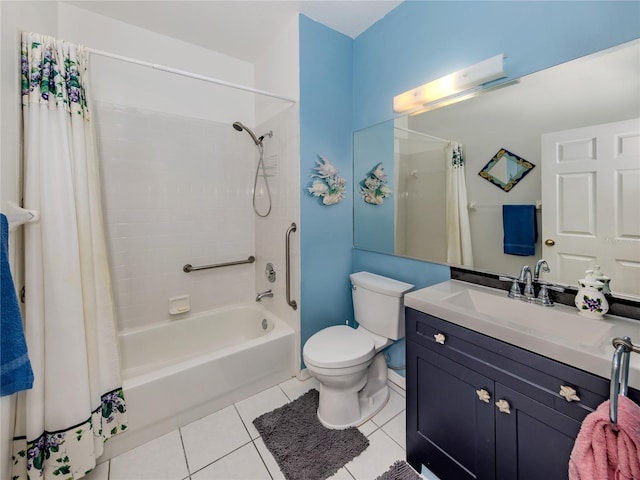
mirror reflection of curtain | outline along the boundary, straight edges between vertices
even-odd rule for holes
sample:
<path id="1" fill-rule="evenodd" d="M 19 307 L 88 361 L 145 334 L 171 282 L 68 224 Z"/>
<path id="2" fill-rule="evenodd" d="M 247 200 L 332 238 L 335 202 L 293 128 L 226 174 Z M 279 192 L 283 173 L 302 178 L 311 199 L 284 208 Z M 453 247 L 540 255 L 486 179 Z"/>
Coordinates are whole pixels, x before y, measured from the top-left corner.
<path id="1" fill-rule="evenodd" d="M 86 96 L 88 54 L 85 48 L 46 36 L 24 33 L 22 40 L 22 95 L 24 130 L 25 207 L 41 212 L 40 222 L 25 226 L 25 333 L 35 378 L 32 389 L 18 394 L 12 478 L 22 480 L 28 478 L 80 478 L 93 469 L 107 439 L 125 429 L 126 413 L 121 384 L 111 287 L 102 218 L 98 164 Z"/>
<path id="2" fill-rule="evenodd" d="M 450 142 L 446 149 L 446 213 L 447 235 L 447 263 L 472 267 L 473 259 L 470 228 L 469 223 L 467 194 L 465 178 L 464 160 L 462 152 L 462 145 L 455 142 Z"/>

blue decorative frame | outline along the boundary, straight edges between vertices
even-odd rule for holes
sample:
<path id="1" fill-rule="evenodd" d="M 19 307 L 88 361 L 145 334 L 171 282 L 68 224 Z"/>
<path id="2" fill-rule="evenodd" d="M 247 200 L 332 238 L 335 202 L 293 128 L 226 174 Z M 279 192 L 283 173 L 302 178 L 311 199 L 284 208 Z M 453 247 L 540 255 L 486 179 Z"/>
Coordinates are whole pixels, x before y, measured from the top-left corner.
<path id="1" fill-rule="evenodd" d="M 536 166 L 519 156 L 503 148 L 501 148 L 487 164 L 483 168 L 479 173 L 480 176 L 504 191 L 508 192 Z M 494 166 L 502 159 L 508 161 L 511 166 L 516 168 L 515 172 L 511 175 L 509 175 L 508 182 L 506 183 L 490 174 Z"/>

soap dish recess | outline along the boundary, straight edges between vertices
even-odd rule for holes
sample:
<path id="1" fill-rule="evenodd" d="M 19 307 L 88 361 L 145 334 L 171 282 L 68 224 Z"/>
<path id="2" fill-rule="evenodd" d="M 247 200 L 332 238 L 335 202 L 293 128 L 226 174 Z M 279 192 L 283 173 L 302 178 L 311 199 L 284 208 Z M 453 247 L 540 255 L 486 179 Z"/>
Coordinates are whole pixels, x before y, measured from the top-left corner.
<path id="1" fill-rule="evenodd" d="M 171 297 L 169 300 L 169 313 L 172 315 L 176 315 L 186 313 L 191 310 L 190 301 L 190 295 L 180 295 L 182 296 Z"/>

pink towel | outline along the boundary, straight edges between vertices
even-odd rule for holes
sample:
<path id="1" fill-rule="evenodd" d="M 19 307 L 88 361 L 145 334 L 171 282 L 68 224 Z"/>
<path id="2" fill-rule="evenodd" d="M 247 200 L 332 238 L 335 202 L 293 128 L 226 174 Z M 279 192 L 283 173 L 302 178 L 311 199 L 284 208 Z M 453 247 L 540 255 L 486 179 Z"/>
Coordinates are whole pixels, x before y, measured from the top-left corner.
<path id="1" fill-rule="evenodd" d="M 618 400 L 618 418 L 617 427 L 611 424 L 609 416 L 609 400 L 605 401 L 593 412 L 586 417 L 582 425 L 571 454 L 569 465 L 569 480 L 640 480 L 640 407 L 625 396 L 619 395 Z"/>

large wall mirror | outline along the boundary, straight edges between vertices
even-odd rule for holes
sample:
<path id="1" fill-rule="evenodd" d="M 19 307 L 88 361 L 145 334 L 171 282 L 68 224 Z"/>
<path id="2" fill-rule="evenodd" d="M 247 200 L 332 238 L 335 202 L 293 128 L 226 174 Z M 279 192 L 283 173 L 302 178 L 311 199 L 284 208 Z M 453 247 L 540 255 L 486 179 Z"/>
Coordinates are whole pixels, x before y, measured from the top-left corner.
<path id="1" fill-rule="evenodd" d="M 523 264 L 533 265 L 540 257 L 548 260 L 552 271 L 543 278 L 574 286 L 587 269 L 600 265 L 603 272 L 612 278 L 611 287 L 615 293 L 640 297 L 640 39 L 526 76 L 508 86 L 492 89 L 464 101 L 422 113 L 401 117 L 354 133 L 354 243 L 357 248 L 446 264 L 461 263 L 448 261 L 446 167 L 451 146 L 461 144 L 464 158 L 468 217 L 474 264 L 464 266 L 487 272 L 517 274 Z M 534 255 L 524 256 L 504 254 L 502 205 L 535 205 L 538 236 Z M 501 148 L 536 166 L 507 191 L 493 184 L 479 174 Z M 392 193 L 380 204 L 369 204 L 359 194 L 361 181 L 380 162 L 386 174 L 385 180 Z M 521 167 L 507 163 L 496 174 L 506 182 Z"/>

